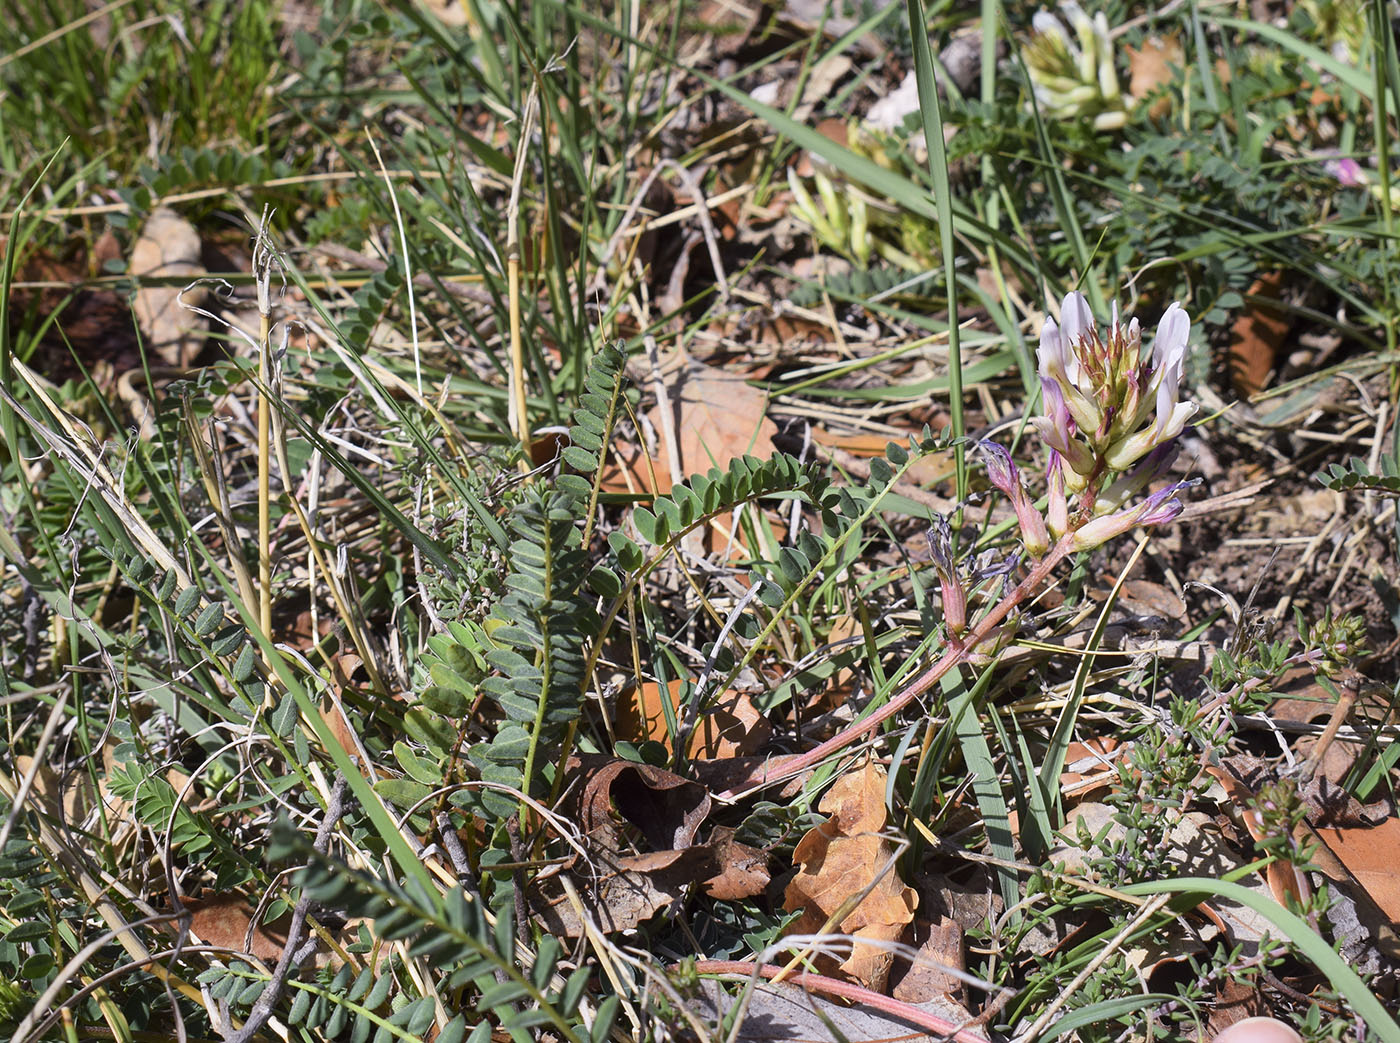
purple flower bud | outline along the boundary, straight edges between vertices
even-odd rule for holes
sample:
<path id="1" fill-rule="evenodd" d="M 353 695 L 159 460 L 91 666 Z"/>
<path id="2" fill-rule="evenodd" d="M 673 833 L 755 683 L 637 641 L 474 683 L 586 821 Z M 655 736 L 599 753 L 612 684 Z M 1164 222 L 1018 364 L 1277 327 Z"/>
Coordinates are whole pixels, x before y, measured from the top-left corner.
<path id="1" fill-rule="evenodd" d="M 1174 520 L 1182 513 L 1184 506 L 1176 496 L 1184 489 L 1199 484 L 1201 479 L 1193 478 L 1165 487 L 1133 507 L 1089 521 L 1074 531 L 1074 549 L 1079 550 L 1091 549 L 1140 525 L 1160 525 Z"/>
<path id="2" fill-rule="evenodd" d="M 1020 473 L 1010 454 L 1003 446 L 991 440 L 981 440 L 978 444 L 986 462 L 988 478 L 997 489 L 1008 496 L 1013 496 L 1021 490 Z"/>
<path id="3" fill-rule="evenodd" d="M 1089 447 L 1074 436 L 1079 427 L 1065 401 L 1062 388 L 1055 380 L 1042 377 L 1044 416 L 1030 418 L 1046 447 L 1059 453 L 1076 475 L 1090 475 L 1095 469 L 1095 458 Z"/>
<path id="4" fill-rule="evenodd" d="M 1174 520 L 1183 512 L 1184 506 L 1177 496 L 1182 491 L 1200 484 L 1203 479 L 1191 478 L 1170 485 L 1149 496 L 1143 503 L 1143 512 L 1138 521 L 1138 525 L 1155 525 L 1164 524 Z"/>
<path id="5" fill-rule="evenodd" d="M 933 523 L 926 534 L 929 544 L 932 562 L 939 576 L 941 597 L 945 624 L 954 637 L 961 635 L 967 628 L 967 607 L 966 592 L 958 575 L 953 555 L 951 532 L 947 520 L 940 516 L 935 516 Z"/>
<path id="6" fill-rule="evenodd" d="M 986 460 L 989 479 L 996 488 L 1007 496 L 1017 516 L 1027 552 L 1038 559 L 1049 548 L 1049 540 L 1044 520 L 1031 501 L 1021 483 L 1019 470 L 1006 449 L 994 441 L 982 440 L 979 446 Z"/>

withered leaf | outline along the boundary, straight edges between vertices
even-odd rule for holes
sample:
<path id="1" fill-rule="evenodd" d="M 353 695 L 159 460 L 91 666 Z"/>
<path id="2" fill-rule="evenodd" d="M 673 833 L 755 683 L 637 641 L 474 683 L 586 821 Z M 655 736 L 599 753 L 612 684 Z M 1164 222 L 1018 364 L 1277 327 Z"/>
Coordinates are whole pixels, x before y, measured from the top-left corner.
<path id="1" fill-rule="evenodd" d="M 803 915 L 788 929 L 791 934 L 811 934 L 820 931 L 833 916 L 840 914 L 835 931 L 856 938 L 851 955 L 839 965 L 840 972 L 876 991 L 884 991 L 895 958 L 886 943 L 898 941 L 913 918 L 918 895 L 899 878 L 893 859 L 895 845 L 877 832 L 885 826 L 885 772 L 870 760 L 864 766 L 841 777 L 818 806 L 833 818 L 805 834 L 794 851 L 794 861 L 801 867 L 784 892 L 784 907 L 792 912 L 801 908 Z"/>
<path id="2" fill-rule="evenodd" d="M 702 785 L 660 768 L 601 755 L 586 755 L 578 758 L 578 772 L 584 781 L 579 801 L 579 814 L 583 829 L 606 848 L 621 852 L 622 844 L 614 812 L 640 832 L 654 850 L 682 849 L 691 845 L 699 827 L 709 813 L 711 798 Z"/>
<path id="3" fill-rule="evenodd" d="M 726 758 L 755 753 L 771 735 L 771 728 L 746 693 L 730 691 L 720 695 L 711 708 L 699 715 L 687 745 L 687 755 L 694 759 Z M 677 720 L 681 720 L 684 712 L 678 697 L 683 681 L 677 678 L 663 688 L 654 681 L 633 687 L 619 696 L 614 727 L 618 737 L 636 742 L 653 740 L 671 748 L 663 700 L 669 703 Z"/>
<path id="4" fill-rule="evenodd" d="M 893 996 L 906 1002 L 922 1004 L 941 997 L 960 997 L 963 991 L 963 981 L 948 973 L 946 969 L 965 970 L 964 938 L 962 928 L 957 921 L 944 916 L 933 923 L 920 921 L 917 932 L 924 936 L 918 948 L 918 957 L 911 962 L 907 970 L 894 987 Z"/>
<path id="5" fill-rule="evenodd" d="M 717 900 L 741 900 L 764 892 L 771 879 L 767 867 L 767 856 L 761 851 L 734 840 L 734 830 L 727 827 L 715 827 L 708 844 L 714 851 L 718 872 L 703 882 L 708 895 Z"/>
<path id="6" fill-rule="evenodd" d="M 718 827 L 709 841 L 682 849 L 618 856 L 606 849 L 590 852 L 589 872 L 570 871 L 570 876 L 589 916 L 605 932 L 631 929 L 683 897 L 691 885 L 701 883 L 712 897 L 723 900 L 741 899 L 763 892 L 769 881 L 764 853 L 733 840 L 733 830 Z M 540 878 L 531 886 L 531 899 L 548 929 L 573 938 L 583 933 L 583 923 L 556 878 Z"/>
<path id="7" fill-rule="evenodd" d="M 674 432 L 679 456 L 677 471 L 684 477 L 708 472 L 713 466 L 726 471 L 733 459 L 749 454 L 765 460 L 774 453 L 773 437 L 777 432 L 776 424 L 766 416 L 767 395 L 739 375 L 708 366 L 694 365 L 682 369 L 668 386 L 670 416 L 664 418 L 655 407 L 648 415 L 660 439 L 655 458 L 635 446 L 619 450 L 616 457 L 625 473 L 609 473 L 604 475 L 604 488 L 613 491 L 645 490 L 664 495 L 670 492 L 673 478 L 670 454 L 663 435 L 668 423 Z"/>
<path id="8" fill-rule="evenodd" d="M 290 922 L 290 913 L 271 924 L 260 924 L 252 928 L 250 940 L 249 935 L 254 909 L 243 895 L 232 893 L 215 893 L 199 899 L 184 899 L 183 906 L 191 913 L 190 932 L 200 942 L 250 954 L 265 962 L 276 963 L 286 942 L 286 932 Z"/>
<path id="9" fill-rule="evenodd" d="M 208 320 L 181 306 L 181 286 L 141 285 L 133 301 L 133 310 L 148 344 L 169 365 L 186 366 L 194 359 L 207 332 Z M 130 272 L 137 277 L 177 277 L 190 282 L 206 271 L 200 262 L 201 240 L 193 225 L 166 207 L 158 207 L 151 215 L 133 247 L 129 265 Z M 198 304 L 204 295 L 197 286 L 183 298 Z"/>

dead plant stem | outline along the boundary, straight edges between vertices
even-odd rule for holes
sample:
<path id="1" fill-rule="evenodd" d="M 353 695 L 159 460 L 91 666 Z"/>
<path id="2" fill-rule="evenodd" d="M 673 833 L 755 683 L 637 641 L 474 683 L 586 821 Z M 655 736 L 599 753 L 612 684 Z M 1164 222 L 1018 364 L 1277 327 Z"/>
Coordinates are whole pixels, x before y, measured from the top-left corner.
<path id="1" fill-rule="evenodd" d="M 507 233 L 506 256 L 509 316 L 510 354 L 510 418 L 513 430 L 522 450 L 520 465 L 521 473 L 528 473 L 531 466 L 531 440 L 526 397 L 521 318 L 520 281 L 521 250 L 519 229 L 520 201 L 535 114 L 538 103 L 538 85 L 532 85 L 526 101 L 519 139 L 507 212 Z"/>
<path id="2" fill-rule="evenodd" d="M 272 597 L 270 494 L 270 451 L 271 407 L 269 397 L 272 385 L 270 338 L 270 316 L 264 311 L 260 317 L 259 383 L 257 421 L 258 453 L 258 511 L 259 623 L 264 635 L 271 639 L 272 633 L 271 609 Z"/>

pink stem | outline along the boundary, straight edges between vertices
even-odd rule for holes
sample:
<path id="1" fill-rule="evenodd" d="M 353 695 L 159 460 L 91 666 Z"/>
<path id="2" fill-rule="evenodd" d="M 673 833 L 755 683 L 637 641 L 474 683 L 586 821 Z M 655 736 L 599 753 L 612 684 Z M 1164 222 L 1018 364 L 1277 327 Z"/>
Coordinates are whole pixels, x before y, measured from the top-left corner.
<path id="1" fill-rule="evenodd" d="M 1043 558 L 1036 562 L 1024 579 L 965 635 L 957 646 L 950 647 L 937 662 L 915 678 L 898 694 L 874 713 L 803 754 L 784 760 L 742 791 L 729 790 L 719 795 L 721 800 L 734 800 L 743 792 L 750 792 L 770 784 L 770 775 L 794 776 L 859 739 L 923 694 L 959 663 L 998 626 L 1015 607 L 1040 588 L 1056 565 L 1070 553 L 1072 548 L 1072 532 L 1059 539 Z"/>
<path id="2" fill-rule="evenodd" d="M 960 1028 L 958 1024 L 933 1014 L 921 1008 L 895 999 L 854 984 L 807 972 L 798 972 L 790 976 L 792 980 L 806 991 L 822 993 L 858 1002 L 862 1005 L 892 1015 L 926 1030 L 965 1043 L 989 1043 L 985 1038 Z M 698 961 L 693 968 L 699 974 L 757 976 L 765 978 L 776 978 L 784 973 L 785 968 L 774 965 L 760 964 L 744 961 Z"/>

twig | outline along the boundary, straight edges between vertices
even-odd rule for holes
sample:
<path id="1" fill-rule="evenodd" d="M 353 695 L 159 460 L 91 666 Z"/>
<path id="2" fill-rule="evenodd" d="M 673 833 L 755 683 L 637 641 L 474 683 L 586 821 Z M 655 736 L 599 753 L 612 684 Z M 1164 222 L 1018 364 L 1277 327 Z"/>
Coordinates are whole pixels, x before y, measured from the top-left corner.
<path id="1" fill-rule="evenodd" d="M 806 991 L 820 993 L 855 1001 L 862 1006 L 877 1010 L 944 1037 L 966 1043 L 987 1043 L 984 1037 L 960 1028 L 958 1024 L 913 1005 L 853 984 L 817 974 L 803 973 L 791 980 Z M 776 965 L 754 963 L 746 961 L 697 961 L 693 968 L 695 973 L 703 975 L 741 975 L 751 977 L 773 978 L 785 973 L 785 969 Z"/>
<path id="2" fill-rule="evenodd" d="M 271 242 L 269 225 L 270 213 L 265 207 L 255 238 L 252 266 L 256 289 L 259 318 L 258 352 L 257 448 L 259 624 L 265 636 L 271 640 L 272 630 L 271 612 L 272 600 L 270 495 L 271 445 L 271 396 L 273 392 L 274 374 L 271 339 L 271 279 L 282 263 Z M 287 475 L 282 475 L 283 485 L 287 484 Z"/>
<path id="3" fill-rule="evenodd" d="M 313 938 L 303 948 L 303 936 L 311 902 L 309 894 L 303 893 L 293 911 L 284 948 L 271 978 L 252 1008 L 242 1027 L 235 1032 L 225 1036 L 227 1043 L 248 1043 L 272 1016 L 273 1009 L 281 997 L 291 972 L 305 960 L 315 943 Z M 328 800 L 325 815 L 318 829 L 313 846 L 318 854 L 325 855 L 331 833 L 342 814 L 346 780 L 344 776 L 338 774 Z"/>
<path id="4" fill-rule="evenodd" d="M 508 293 L 510 360 L 510 417 L 515 435 L 522 449 L 520 468 L 526 474 L 531 466 L 531 435 L 527 409 L 521 329 L 520 282 L 521 251 L 519 229 L 520 200 L 535 114 L 538 104 L 538 84 L 532 84 L 526 102 L 519 138 L 511 192 L 506 212 L 507 224 L 506 260 Z"/>

